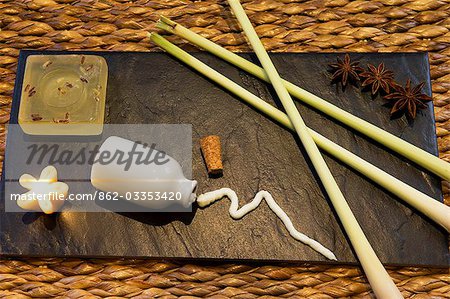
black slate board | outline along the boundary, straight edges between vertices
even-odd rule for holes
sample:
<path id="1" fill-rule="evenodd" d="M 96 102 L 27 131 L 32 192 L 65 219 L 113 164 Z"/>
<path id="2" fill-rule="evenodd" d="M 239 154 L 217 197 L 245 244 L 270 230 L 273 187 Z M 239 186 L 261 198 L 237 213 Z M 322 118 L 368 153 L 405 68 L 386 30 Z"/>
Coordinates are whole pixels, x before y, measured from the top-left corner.
<path id="1" fill-rule="evenodd" d="M 193 176 L 199 183 L 197 194 L 227 186 L 234 189 L 243 202 L 248 202 L 258 190 L 267 189 L 291 217 L 296 228 L 321 242 L 335 253 L 340 262 L 356 263 L 354 254 L 312 169 L 298 140 L 290 133 L 176 60 L 163 53 L 133 53 L 95 52 L 106 58 L 109 70 L 106 123 L 191 123 L 193 127 Z M 206 209 L 186 214 L 100 213 L 79 213 L 68 218 L 76 219 L 76 226 L 60 215 L 46 216 L 34 213 L 5 213 L 3 200 L 0 213 L 0 229 L 1 253 L 6 256 L 104 256 L 300 261 L 325 261 L 326 259 L 308 247 L 292 239 L 282 225 L 265 204 L 239 222 L 228 216 L 229 201 L 224 200 Z M 447 234 L 415 211 L 401 203 L 393 196 L 330 157 L 326 157 L 326 161 L 368 238 L 383 263 L 440 266 L 448 264 Z M 432 153 L 437 154 L 433 108 L 431 104 L 427 110 L 421 111 L 413 124 L 408 124 L 404 119 L 390 120 L 388 110 L 381 99 L 371 99 L 369 92 L 361 94 L 358 88 L 350 87 L 344 92 L 337 86 L 331 84 L 327 64 L 334 61 L 338 54 L 284 54 L 271 55 L 282 76 L 291 81 L 347 110 Z M 439 179 L 421 170 L 310 108 L 299 104 L 300 111 L 309 126 L 353 152 L 438 200 L 442 200 Z M 425 92 L 431 93 L 427 55 L 418 53 L 397 54 L 353 54 L 353 58 L 362 60 L 362 64 L 383 62 L 395 72 L 398 82 L 405 82 L 409 76 L 414 82 L 425 81 Z M 198 58 L 269 102 L 281 107 L 270 87 L 245 73 L 206 53 L 194 53 Z M 216 133 L 222 137 L 225 169 L 223 178 L 211 179 L 207 177 L 198 144 L 199 137 Z M 22 51 L 19 60 L 15 93 L 10 121 L 16 124 L 24 65 L 27 55 L 43 53 L 36 51 Z M 242 54 L 246 58 L 256 61 L 253 54 Z"/>

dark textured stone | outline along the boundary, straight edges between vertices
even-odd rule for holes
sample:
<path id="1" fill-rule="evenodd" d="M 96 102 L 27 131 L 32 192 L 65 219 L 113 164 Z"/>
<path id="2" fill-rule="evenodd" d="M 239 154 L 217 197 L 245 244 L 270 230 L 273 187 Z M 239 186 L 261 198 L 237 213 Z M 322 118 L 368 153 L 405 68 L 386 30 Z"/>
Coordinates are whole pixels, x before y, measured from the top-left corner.
<path id="1" fill-rule="evenodd" d="M 292 134 L 176 60 L 163 53 L 122 53 L 100 52 L 108 61 L 109 73 L 107 92 L 107 123 L 191 123 L 193 127 L 193 177 L 199 181 L 198 194 L 225 186 L 234 188 L 243 203 L 249 201 L 261 189 L 269 190 L 291 218 L 297 229 L 333 250 L 340 262 L 356 262 L 355 257 L 341 227 L 299 142 Z M 265 204 L 238 222 L 228 216 L 229 201 L 224 200 L 206 209 L 187 214 L 101 213 L 62 214 L 47 216 L 35 213 L 0 213 L 1 251 L 4 255 L 27 256 L 125 256 L 258 260 L 325 261 L 321 255 L 290 237 L 282 224 Z M 425 218 L 380 188 L 330 157 L 325 157 L 329 166 L 358 220 L 382 262 L 390 264 L 444 265 L 448 263 L 447 235 Z M 283 77 L 351 112 L 432 153 L 437 154 L 433 108 L 420 112 L 413 124 L 408 124 L 405 119 L 390 120 L 388 108 L 384 107 L 382 99 L 372 99 L 369 93 L 361 93 L 357 87 L 349 86 L 344 92 L 339 86 L 331 85 L 327 64 L 336 60 L 336 54 L 272 54 L 273 60 Z M 323 135 L 436 199 L 442 200 L 439 179 L 417 168 L 403 159 L 308 107 L 298 104 L 300 112 L 309 126 Z M 415 82 L 426 81 L 426 92 L 430 93 L 429 67 L 426 54 L 352 54 L 353 58 L 361 60 L 362 64 L 383 62 L 395 72 L 397 81 L 404 83 L 409 76 Z M 281 107 L 270 87 L 207 53 L 195 53 L 197 57 L 264 99 Z M 217 179 L 208 178 L 199 147 L 199 138 L 212 134 L 221 135 L 224 160 L 224 176 Z M 26 56 L 37 52 L 27 51 L 21 53 L 11 120 L 16 123 L 19 101 L 18 94 Z M 246 58 L 256 61 L 254 55 L 244 54 Z"/>

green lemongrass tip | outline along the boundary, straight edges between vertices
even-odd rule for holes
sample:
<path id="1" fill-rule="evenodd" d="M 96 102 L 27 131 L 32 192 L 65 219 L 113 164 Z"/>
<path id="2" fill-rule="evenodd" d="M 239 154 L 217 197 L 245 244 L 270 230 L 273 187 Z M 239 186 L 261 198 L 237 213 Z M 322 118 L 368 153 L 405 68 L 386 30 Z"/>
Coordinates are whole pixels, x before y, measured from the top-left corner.
<path id="1" fill-rule="evenodd" d="M 174 33 L 174 29 L 177 25 L 177 23 L 164 16 L 160 16 L 160 19 L 157 21 L 156 26 L 157 28 L 168 31 L 169 32 Z"/>
<path id="2" fill-rule="evenodd" d="M 172 27 L 174 27 L 178 24 L 174 21 L 173 21 L 167 17 L 163 16 L 160 16 L 160 18 L 159 22 L 165 23 L 166 24 Z"/>
<path id="3" fill-rule="evenodd" d="M 224 76 L 206 65 L 186 52 L 171 43 L 159 35 L 153 33 L 151 36 L 152 41 L 172 55 L 199 72 L 254 106 L 256 108 L 262 111 L 274 119 L 293 130 L 293 126 L 288 117 L 283 113 Z M 380 180 L 384 176 L 372 174 L 371 167 L 366 167 L 370 164 L 342 148 L 316 133 L 311 130 L 310 131 L 318 145 L 329 150 L 333 153 L 344 159 L 345 163 L 352 163 L 358 167 L 365 169 L 376 180 Z M 363 258 L 365 269 L 371 273 L 371 279 L 373 282 L 373 273 L 385 273 L 385 271 L 375 254 L 370 254 L 366 259 Z M 367 240 L 360 243 L 358 248 L 366 252 L 374 252 Z M 369 271 L 372 267 L 367 265 L 367 260 L 372 266 L 374 262 L 380 266 L 373 271 Z M 350 159 L 346 158 L 349 153 L 352 157 L 357 157 L 357 159 Z M 364 233 L 361 238 L 365 239 Z M 385 279 L 382 279 L 384 285 Z M 372 165 L 372 168 L 377 168 Z M 349 235 L 355 235 L 351 233 Z M 358 228 L 359 226 L 356 222 Z"/>
<path id="4" fill-rule="evenodd" d="M 361 158 L 353 153 L 338 145 L 309 128 L 310 133 L 317 145 L 331 155 L 354 169 L 403 200 L 450 232 L 450 208 L 444 204 L 417 190 L 391 175 Z M 156 44 L 194 69 L 236 95 L 252 106 L 290 130 L 294 130 L 293 126 L 286 114 L 271 105 L 200 61 L 171 43 L 156 33 L 152 33 L 151 38 Z"/>
<path id="5" fill-rule="evenodd" d="M 450 164 L 429 153 L 374 125 L 345 111 L 340 108 L 305 90 L 283 79 L 283 82 L 290 94 L 307 104 L 354 129 L 396 152 L 444 179 L 450 182 Z M 177 23 L 165 17 L 161 17 L 157 27 L 177 35 L 204 49 L 238 67 L 263 80 L 270 82 L 264 70 L 264 69 L 212 42 Z"/>

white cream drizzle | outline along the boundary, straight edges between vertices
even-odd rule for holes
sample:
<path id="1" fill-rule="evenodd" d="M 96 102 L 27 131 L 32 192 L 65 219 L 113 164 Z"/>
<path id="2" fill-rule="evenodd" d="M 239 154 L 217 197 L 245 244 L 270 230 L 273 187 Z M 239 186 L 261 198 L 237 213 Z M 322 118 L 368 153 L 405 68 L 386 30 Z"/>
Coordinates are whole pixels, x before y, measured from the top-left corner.
<path id="1" fill-rule="evenodd" d="M 296 230 L 291 220 L 276 202 L 269 192 L 262 190 L 257 193 L 252 201 L 239 209 L 239 201 L 235 192 L 229 188 L 222 188 L 217 190 L 205 193 L 197 197 L 197 202 L 200 207 L 205 207 L 224 197 L 228 197 L 231 202 L 229 210 L 230 216 L 234 219 L 239 219 L 255 209 L 259 206 L 263 199 L 265 200 L 270 208 L 279 218 L 284 224 L 291 236 L 298 241 L 302 242 L 331 260 L 337 260 L 334 254 L 328 249 L 321 244 Z"/>

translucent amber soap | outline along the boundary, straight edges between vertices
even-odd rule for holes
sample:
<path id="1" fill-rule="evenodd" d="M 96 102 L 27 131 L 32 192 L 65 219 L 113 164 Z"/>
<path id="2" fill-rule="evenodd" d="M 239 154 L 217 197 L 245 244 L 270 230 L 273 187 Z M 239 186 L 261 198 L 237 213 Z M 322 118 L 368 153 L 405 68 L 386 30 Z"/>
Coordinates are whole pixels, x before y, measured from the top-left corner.
<path id="1" fill-rule="evenodd" d="M 102 56 L 92 55 L 74 55 L 31 55 L 27 57 L 19 111 L 19 123 L 26 134 L 35 135 L 100 135 L 103 129 L 105 107 L 107 78 L 108 72 L 106 60 Z"/>

